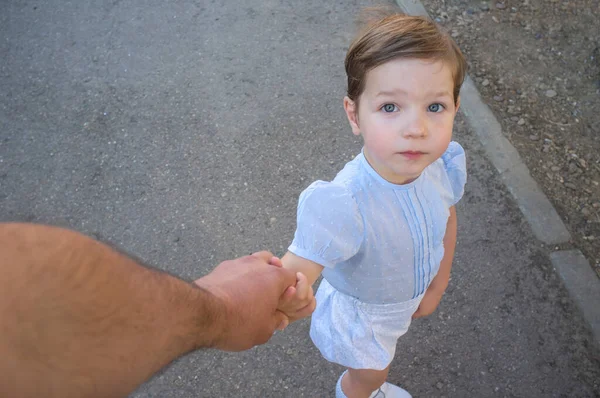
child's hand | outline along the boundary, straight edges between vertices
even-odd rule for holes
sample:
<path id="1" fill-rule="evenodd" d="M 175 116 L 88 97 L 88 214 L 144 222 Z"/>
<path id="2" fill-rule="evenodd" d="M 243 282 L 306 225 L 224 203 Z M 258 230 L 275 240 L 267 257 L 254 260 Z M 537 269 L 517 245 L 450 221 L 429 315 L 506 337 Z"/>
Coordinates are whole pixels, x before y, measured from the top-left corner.
<path id="1" fill-rule="evenodd" d="M 418 308 L 411 318 L 415 319 L 430 315 L 435 311 L 439 304 L 444 293 L 444 290 L 435 289 L 427 289 L 422 299 Z"/>
<path id="2" fill-rule="evenodd" d="M 289 322 L 283 322 L 278 329 L 283 330 L 290 323 L 308 316 L 313 312 L 316 306 L 316 302 L 312 287 L 303 273 L 297 271 L 296 276 L 297 277 L 296 286 L 290 286 L 281 297 L 279 303 L 278 310 L 286 314 L 289 318 Z"/>

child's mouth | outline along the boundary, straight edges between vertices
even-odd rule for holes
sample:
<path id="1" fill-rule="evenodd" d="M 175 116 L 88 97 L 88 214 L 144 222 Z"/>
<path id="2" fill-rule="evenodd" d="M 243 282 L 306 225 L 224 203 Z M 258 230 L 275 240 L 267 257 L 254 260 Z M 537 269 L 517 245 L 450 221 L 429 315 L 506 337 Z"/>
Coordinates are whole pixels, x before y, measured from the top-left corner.
<path id="1" fill-rule="evenodd" d="M 415 151 L 405 151 L 399 153 L 406 158 L 411 159 L 411 160 L 420 158 L 420 157 L 425 154 L 423 152 Z"/>

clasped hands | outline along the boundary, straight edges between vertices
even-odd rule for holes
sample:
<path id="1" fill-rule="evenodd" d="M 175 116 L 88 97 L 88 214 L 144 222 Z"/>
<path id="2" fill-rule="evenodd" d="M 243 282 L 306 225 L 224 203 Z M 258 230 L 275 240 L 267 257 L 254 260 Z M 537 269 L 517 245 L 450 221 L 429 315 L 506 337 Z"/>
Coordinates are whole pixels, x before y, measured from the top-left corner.
<path id="1" fill-rule="evenodd" d="M 209 274 L 195 281 L 196 285 L 210 294 L 214 299 L 215 305 L 218 309 L 214 320 L 216 325 L 210 333 L 210 346 L 230 351 L 241 351 L 266 342 L 276 329 L 282 330 L 292 322 L 310 315 L 317 306 L 312 287 L 304 274 L 284 268 L 281 260 L 265 250 L 249 256 L 222 262 Z"/>

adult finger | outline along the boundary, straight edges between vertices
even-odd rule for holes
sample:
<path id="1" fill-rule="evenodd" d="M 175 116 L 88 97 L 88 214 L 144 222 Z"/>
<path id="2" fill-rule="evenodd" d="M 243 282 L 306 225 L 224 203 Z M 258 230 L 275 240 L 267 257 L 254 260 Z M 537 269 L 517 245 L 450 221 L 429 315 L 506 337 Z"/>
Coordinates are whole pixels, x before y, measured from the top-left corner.
<path id="1" fill-rule="evenodd" d="M 281 322 L 277 328 L 277 330 L 281 331 L 285 330 L 291 321 L 288 317 L 288 320 L 285 320 Z"/>
<path id="2" fill-rule="evenodd" d="M 289 286 L 284 292 L 281 296 L 279 302 L 280 300 L 280 305 L 283 304 L 287 303 L 295 296 L 296 292 L 296 288 L 293 286 Z"/>
<path id="3" fill-rule="evenodd" d="M 281 260 L 281 259 L 275 256 L 271 257 L 271 258 L 269 262 L 270 264 L 281 268 L 282 266 L 283 268 L 283 264 Z"/>
<path id="4" fill-rule="evenodd" d="M 284 293 L 284 292 L 288 287 L 296 285 L 296 276 L 294 272 L 288 269 L 284 268 L 274 268 L 271 273 L 271 274 L 275 273 L 278 277 L 278 279 L 280 290 L 280 295 Z"/>
<path id="5" fill-rule="evenodd" d="M 284 313 L 278 310 L 275 312 L 274 319 L 274 326 L 273 330 L 283 330 L 289 325 L 290 321 L 288 316 Z"/>
<path id="6" fill-rule="evenodd" d="M 273 254 L 268 251 L 259 251 L 261 252 L 256 252 L 251 255 L 262 260 L 266 263 L 269 263 L 273 256 Z"/>

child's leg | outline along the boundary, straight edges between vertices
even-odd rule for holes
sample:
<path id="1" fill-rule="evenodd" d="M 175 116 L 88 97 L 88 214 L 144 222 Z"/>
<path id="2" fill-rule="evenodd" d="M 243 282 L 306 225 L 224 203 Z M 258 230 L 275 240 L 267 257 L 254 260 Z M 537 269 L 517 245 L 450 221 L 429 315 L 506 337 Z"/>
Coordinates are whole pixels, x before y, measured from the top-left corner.
<path id="1" fill-rule="evenodd" d="M 344 394 L 349 398 L 369 398 L 372 392 L 377 390 L 386 380 L 389 370 L 389 364 L 386 369 L 382 370 L 358 369 L 348 369 L 342 379 L 341 384 Z"/>

